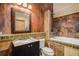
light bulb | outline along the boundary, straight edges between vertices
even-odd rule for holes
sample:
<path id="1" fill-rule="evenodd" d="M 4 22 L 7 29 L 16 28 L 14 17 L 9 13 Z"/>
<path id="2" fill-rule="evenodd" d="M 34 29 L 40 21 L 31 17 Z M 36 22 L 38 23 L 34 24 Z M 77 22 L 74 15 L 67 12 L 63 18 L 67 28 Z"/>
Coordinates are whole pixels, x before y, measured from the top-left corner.
<path id="1" fill-rule="evenodd" d="M 27 7 L 27 4 L 25 3 L 23 3 L 23 7 Z"/>
<path id="2" fill-rule="evenodd" d="M 32 6 L 30 5 L 28 5 L 28 9 L 32 9 Z"/>

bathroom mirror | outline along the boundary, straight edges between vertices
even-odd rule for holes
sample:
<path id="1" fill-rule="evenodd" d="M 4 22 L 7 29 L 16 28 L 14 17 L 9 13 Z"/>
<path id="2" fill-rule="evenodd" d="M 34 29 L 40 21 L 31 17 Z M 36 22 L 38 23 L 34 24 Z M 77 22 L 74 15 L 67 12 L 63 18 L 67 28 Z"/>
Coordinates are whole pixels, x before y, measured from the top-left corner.
<path id="1" fill-rule="evenodd" d="M 22 33 L 31 32 L 31 14 L 29 14 L 23 11 L 14 9 L 12 7 L 11 12 L 11 28 L 12 26 L 11 30 L 12 28 L 12 33 Z"/>

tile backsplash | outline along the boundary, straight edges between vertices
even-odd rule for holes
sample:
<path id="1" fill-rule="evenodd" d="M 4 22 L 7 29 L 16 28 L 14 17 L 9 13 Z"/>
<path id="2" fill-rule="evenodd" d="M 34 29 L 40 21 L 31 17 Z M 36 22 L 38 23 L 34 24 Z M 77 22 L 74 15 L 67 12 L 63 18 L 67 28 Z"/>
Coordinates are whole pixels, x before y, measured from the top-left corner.
<path id="1" fill-rule="evenodd" d="M 10 40 L 21 39 L 34 38 L 45 38 L 46 34 L 43 32 L 37 32 L 33 33 L 29 33 L 19 34 L 8 34 L 0 35 L 0 40 Z"/>
<path id="2" fill-rule="evenodd" d="M 62 36 L 74 37 L 76 32 L 77 34 L 79 31 L 79 12 L 77 13 L 76 13 L 68 15 L 55 18 L 52 20 L 52 29 L 53 35 Z"/>

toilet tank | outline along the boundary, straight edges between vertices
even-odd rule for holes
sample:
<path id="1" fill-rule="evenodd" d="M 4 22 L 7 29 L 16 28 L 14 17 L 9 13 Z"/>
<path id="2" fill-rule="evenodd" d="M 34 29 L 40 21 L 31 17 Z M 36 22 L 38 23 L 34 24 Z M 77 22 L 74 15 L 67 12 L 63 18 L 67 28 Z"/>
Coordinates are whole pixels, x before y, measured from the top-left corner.
<path id="1" fill-rule="evenodd" d="M 40 46 L 38 47 L 42 48 L 45 47 L 45 39 L 39 39 L 40 45 L 39 43 Z"/>

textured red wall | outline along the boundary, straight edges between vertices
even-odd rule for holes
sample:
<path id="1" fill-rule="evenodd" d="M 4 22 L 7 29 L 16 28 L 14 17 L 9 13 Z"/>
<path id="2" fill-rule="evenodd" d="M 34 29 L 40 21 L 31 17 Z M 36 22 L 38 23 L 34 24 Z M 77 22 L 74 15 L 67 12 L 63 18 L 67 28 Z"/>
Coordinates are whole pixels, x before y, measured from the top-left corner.
<path id="1" fill-rule="evenodd" d="M 44 14 L 43 16 L 44 13 L 42 11 L 42 7 L 41 6 L 43 5 L 39 4 L 32 4 L 32 18 L 31 16 L 32 24 L 32 32 L 43 32 L 44 28 Z"/>
<path id="2" fill-rule="evenodd" d="M 10 13 L 10 8 L 8 4 L 0 4 L 0 30 L 4 35 L 4 33 L 7 34 L 11 33 L 11 21 L 10 16 L 11 18 Z"/>
<path id="3" fill-rule="evenodd" d="M 3 5 L 0 4 L 0 33 L 3 29 L 5 20 L 4 22 L 4 11 L 3 13 L 4 8 Z"/>

